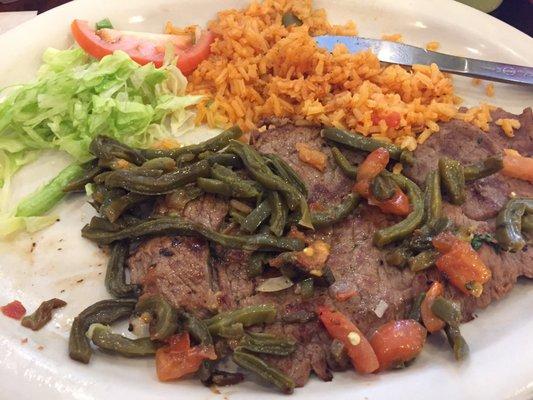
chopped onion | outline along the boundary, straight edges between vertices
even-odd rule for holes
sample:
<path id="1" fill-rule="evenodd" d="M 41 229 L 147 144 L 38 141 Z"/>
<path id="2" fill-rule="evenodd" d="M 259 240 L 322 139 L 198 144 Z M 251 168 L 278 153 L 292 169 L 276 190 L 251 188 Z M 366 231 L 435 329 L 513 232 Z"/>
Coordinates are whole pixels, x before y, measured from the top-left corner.
<path id="1" fill-rule="evenodd" d="M 142 316 L 135 317 L 130 320 L 130 322 L 132 329 L 132 333 L 138 338 L 150 337 L 149 329 L 150 325 L 150 319 L 145 316 L 146 315 L 140 315 Z"/>
<path id="2" fill-rule="evenodd" d="M 284 276 L 272 278 L 267 279 L 257 286 L 256 290 L 259 292 L 275 292 L 283 290 L 289 288 L 293 286 L 293 282 L 288 278 Z"/>
<path id="3" fill-rule="evenodd" d="M 381 318 L 383 316 L 389 305 L 384 301 L 382 300 L 380 300 L 376 307 L 375 306 L 374 312 L 378 318 Z"/>

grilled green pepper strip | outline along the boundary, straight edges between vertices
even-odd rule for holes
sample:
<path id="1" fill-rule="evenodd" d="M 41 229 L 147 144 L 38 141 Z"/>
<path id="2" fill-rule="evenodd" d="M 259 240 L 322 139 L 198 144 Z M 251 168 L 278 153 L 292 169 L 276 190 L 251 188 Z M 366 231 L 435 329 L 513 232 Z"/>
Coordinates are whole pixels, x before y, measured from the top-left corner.
<path id="1" fill-rule="evenodd" d="M 237 349 L 232 356 L 233 361 L 239 366 L 256 374 L 267 382 L 272 384 L 279 388 L 284 393 L 288 394 L 293 393 L 295 385 L 293 380 L 275 367 L 271 366 L 258 357 Z"/>
<path id="2" fill-rule="evenodd" d="M 351 164 L 349 161 L 342 153 L 337 147 L 331 147 L 331 152 L 334 160 L 337 165 L 345 175 L 349 178 L 355 179 L 357 175 L 357 167 Z"/>
<path id="3" fill-rule="evenodd" d="M 442 199 L 440 183 L 440 176 L 438 170 L 434 170 L 429 172 L 426 178 L 425 185 L 424 197 L 425 213 L 425 225 L 431 224 L 436 221 L 441 217 L 442 213 Z"/>
<path id="4" fill-rule="evenodd" d="M 234 197 L 241 198 L 257 198 L 260 194 L 260 192 L 253 181 L 246 180 L 240 177 L 240 176 L 230 169 L 221 165 L 216 164 L 211 167 L 211 173 L 212 177 L 227 184 L 231 189 Z"/>
<path id="5" fill-rule="evenodd" d="M 218 314 L 218 315 L 205 321 L 209 328 L 209 332 L 213 335 L 217 335 L 222 327 L 229 326 L 240 323 L 245 327 L 266 323 L 272 323 L 276 316 L 276 309 L 273 305 L 262 304 L 260 305 L 251 306 L 228 312 Z"/>
<path id="6" fill-rule="evenodd" d="M 481 162 L 474 164 L 465 166 L 464 169 L 465 180 L 470 181 L 484 178 L 493 174 L 503 169 L 503 159 L 502 155 L 495 155 L 487 158 Z"/>
<path id="7" fill-rule="evenodd" d="M 131 192 L 117 198 L 112 199 L 108 204 L 104 205 L 100 208 L 100 213 L 107 217 L 110 222 L 115 222 L 124 212 L 142 202 L 147 201 L 151 197 L 146 195 Z"/>
<path id="8" fill-rule="evenodd" d="M 434 221 L 429 222 L 424 225 L 415 231 L 413 235 L 408 242 L 408 247 L 412 250 L 417 251 L 421 251 L 428 250 L 433 248 L 432 241 L 433 237 L 444 231 L 452 226 L 452 222 L 446 217 L 442 217 Z"/>
<path id="9" fill-rule="evenodd" d="M 527 234 L 529 233 L 529 234 L 533 233 L 533 214 L 526 214 L 522 217 L 521 224 L 521 231 Z"/>
<path id="10" fill-rule="evenodd" d="M 302 226 L 313 229 L 307 202 L 304 196 L 293 186 L 289 184 L 282 178 L 274 174 L 270 169 L 261 155 L 254 149 L 250 146 L 236 141 L 231 141 L 228 149 L 238 155 L 242 160 L 247 170 L 254 179 L 266 188 L 270 190 L 278 191 L 284 195 L 289 209 L 294 210 L 298 209 L 300 213 L 300 219 L 298 223 Z"/>
<path id="11" fill-rule="evenodd" d="M 165 157 L 161 157 L 159 158 L 151 159 L 143 163 L 140 168 L 150 170 L 162 170 L 166 172 L 169 172 L 176 168 L 176 162 L 173 158 Z M 192 161 L 193 157 L 188 161 Z"/>
<path id="12" fill-rule="evenodd" d="M 499 213 L 496 219 L 496 226 L 495 237 L 499 244 L 504 250 L 514 252 L 522 250 L 526 244 L 526 241 L 522 233 L 522 219 L 525 213 L 529 214 L 533 214 L 533 199 L 529 198 L 514 198 L 509 200 Z"/>
<path id="13" fill-rule="evenodd" d="M 69 181 L 63 189 L 64 192 L 71 192 L 84 191 L 87 184 L 92 182 L 95 177 L 104 171 L 100 166 L 91 163 L 92 166 L 84 170 L 84 171 L 80 176 Z"/>
<path id="14" fill-rule="evenodd" d="M 136 296 L 138 293 L 138 287 L 135 285 L 127 284 L 125 280 L 125 269 L 126 259 L 128 255 L 128 244 L 124 242 L 117 242 L 112 248 L 110 258 L 107 265 L 105 280 L 105 284 L 108 291 L 111 295 L 119 298 Z"/>
<path id="15" fill-rule="evenodd" d="M 287 219 L 288 211 L 286 205 L 281 197 L 278 192 L 274 191 L 269 193 L 267 198 L 271 209 L 271 214 L 269 222 L 270 227 L 270 231 L 277 237 L 281 237 L 283 234 Z"/>
<path id="16" fill-rule="evenodd" d="M 143 164 L 147 159 L 142 155 L 142 151 L 130 147 L 116 140 L 109 137 L 100 135 L 93 139 L 88 150 L 99 159 L 110 160 L 114 158 L 123 159 L 138 166 Z"/>
<path id="17" fill-rule="evenodd" d="M 184 327 L 189 333 L 193 339 L 197 341 L 200 345 L 207 346 L 212 345 L 213 341 L 207 326 L 204 321 L 201 320 L 188 313 L 184 312 L 180 312 L 179 318 L 184 321 Z"/>
<path id="18" fill-rule="evenodd" d="M 327 227 L 335 224 L 345 219 L 349 215 L 353 212 L 359 203 L 360 198 L 356 193 L 351 193 L 346 196 L 341 203 L 323 212 L 311 212 L 311 220 L 314 227 L 319 228 Z"/>
<path id="19" fill-rule="evenodd" d="M 258 353 L 285 356 L 292 354 L 296 349 L 296 342 L 294 339 L 287 337 L 278 337 L 278 336 L 266 333 L 247 333 L 239 343 L 239 347 L 254 353 Z"/>
<path id="20" fill-rule="evenodd" d="M 464 339 L 461 334 L 458 326 L 454 326 L 446 325 L 444 329 L 449 343 L 453 350 L 455 359 L 459 361 L 463 360 L 469 353 L 469 349 L 468 345 Z"/>
<path id="21" fill-rule="evenodd" d="M 300 26 L 304 23 L 292 12 L 285 12 L 282 17 L 282 24 L 287 28 L 294 25 L 295 26 Z"/>
<path id="22" fill-rule="evenodd" d="M 421 317 L 421 305 L 424 299 L 425 299 L 426 294 L 425 292 L 421 292 L 413 301 L 413 302 L 408 318 L 416 321 L 420 321 Z"/>
<path id="23" fill-rule="evenodd" d="M 314 282 L 313 278 L 306 278 L 299 283 L 300 291 L 302 298 L 307 299 L 312 298 L 314 293 Z"/>
<path id="24" fill-rule="evenodd" d="M 380 174 L 374 178 L 371 183 L 370 188 L 371 192 L 376 199 L 383 201 L 391 198 L 395 194 L 397 189 L 397 185 L 391 179 L 387 177 L 382 174 Z"/>
<path id="25" fill-rule="evenodd" d="M 439 295 L 434 301 L 431 307 L 431 311 L 439 318 L 444 321 L 448 324 L 452 326 L 458 326 L 462 319 L 462 315 L 460 305 L 455 302 L 446 299 Z"/>
<path id="26" fill-rule="evenodd" d="M 294 169 L 284 160 L 276 154 L 267 154 L 263 156 L 271 163 L 271 164 L 274 169 L 274 171 L 278 176 L 282 177 L 285 181 L 293 186 L 300 191 L 301 194 L 306 197 L 308 196 L 308 190 L 305 184 L 301 179 Z"/>
<path id="27" fill-rule="evenodd" d="M 217 194 L 226 197 L 232 197 L 233 193 L 232 188 L 227 184 L 217 179 L 205 178 L 200 177 L 196 181 L 197 186 L 203 191 L 207 193 Z"/>
<path id="28" fill-rule="evenodd" d="M 321 136 L 332 142 L 338 143 L 350 148 L 367 152 L 371 152 L 379 148 L 384 148 L 388 151 L 391 158 L 395 160 L 401 161 L 401 156 L 404 151 L 398 146 L 361 135 L 347 132 L 336 128 L 324 128 L 321 132 Z M 404 160 L 408 161 L 409 157 L 404 157 Z"/>
<path id="29" fill-rule="evenodd" d="M 387 264 L 399 268 L 403 268 L 407 265 L 409 260 L 412 255 L 411 249 L 403 244 L 388 252 L 385 257 Z"/>
<path id="30" fill-rule="evenodd" d="M 452 204 L 459 205 L 463 204 L 466 198 L 466 190 L 464 168 L 459 161 L 445 157 L 440 159 L 438 164 L 441 182 L 442 185 L 445 191 L 448 195 Z"/>
<path id="31" fill-rule="evenodd" d="M 149 338 L 130 339 L 122 335 L 113 333 L 110 328 L 111 327 L 97 323 L 90 326 L 87 332 L 87 337 L 97 346 L 101 349 L 119 354 L 126 357 L 140 357 L 154 355 L 159 346 Z"/>
<path id="32" fill-rule="evenodd" d="M 109 244 L 118 240 L 129 239 L 151 235 L 177 234 L 187 236 L 201 236 L 224 247 L 241 249 L 251 251 L 261 250 L 262 251 L 299 251 L 304 248 L 304 244 L 302 240 L 286 237 L 278 238 L 272 235 L 266 234 L 261 234 L 245 236 L 236 236 L 219 233 L 202 225 L 194 223 L 177 216 L 171 217 L 164 217 L 141 221 L 117 231 L 106 231 L 94 228 L 87 224 L 82 230 L 82 236 L 101 244 Z"/>
<path id="33" fill-rule="evenodd" d="M 426 250 L 413 257 L 409 258 L 408 264 L 412 272 L 419 272 L 428 268 L 434 265 L 436 261 L 439 256 L 439 252 L 432 250 Z"/>
<path id="34" fill-rule="evenodd" d="M 202 195 L 203 191 L 199 188 L 195 186 L 189 186 L 180 188 L 168 195 L 165 202 L 169 207 L 172 211 L 176 211 L 181 212 L 186 207 L 188 203 Z"/>
<path id="35" fill-rule="evenodd" d="M 243 337 L 245 333 L 244 328 L 242 323 L 237 323 L 230 325 L 221 327 L 219 331 L 218 332 L 218 336 L 228 339 L 239 339 Z"/>
<path id="36" fill-rule="evenodd" d="M 248 259 L 246 271 L 249 278 L 253 278 L 259 276 L 263 273 L 264 267 L 266 260 L 264 253 L 257 252 L 252 254 Z"/>
<path id="37" fill-rule="evenodd" d="M 374 235 L 373 241 L 376 246 L 381 247 L 393 242 L 404 238 L 410 235 L 421 223 L 424 215 L 424 208 L 422 192 L 416 184 L 402 175 L 386 172 L 386 175 L 391 177 L 407 194 L 410 200 L 412 211 L 404 220 L 394 225 L 378 230 Z"/>
<path id="38" fill-rule="evenodd" d="M 246 217 L 246 215 L 239 211 L 234 209 L 230 209 L 229 214 L 230 218 L 240 226 L 243 222 Z"/>
<path id="39" fill-rule="evenodd" d="M 171 192 L 176 189 L 189 183 L 194 182 L 200 177 L 208 177 L 210 173 L 210 164 L 206 159 L 195 163 L 157 177 L 151 177 L 140 174 L 138 170 L 117 170 L 110 173 L 106 176 L 105 182 L 106 186 L 123 188 L 131 192 L 149 195 L 157 195 Z"/>
<path id="40" fill-rule="evenodd" d="M 263 200 L 253 211 L 248 214 L 244 220 L 241 225 L 241 229 L 249 233 L 255 232 L 261 223 L 269 217 L 271 213 L 271 208 L 270 204 L 268 200 Z"/>
<path id="41" fill-rule="evenodd" d="M 47 301 L 42 302 L 35 312 L 30 315 L 24 317 L 21 321 L 21 325 L 27 328 L 31 329 L 35 331 L 39 330 L 47 324 L 52 318 L 52 310 L 63 307 L 67 304 L 65 301 L 55 298 Z"/>
<path id="42" fill-rule="evenodd" d="M 228 167 L 240 168 L 243 166 L 242 162 L 240 158 L 234 154 L 228 153 L 218 153 L 211 156 L 205 158 L 209 163 L 212 166 L 216 164 Z"/>
<path id="43" fill-rule="evenodd" d="M 150 335 L 153 340 L 163 340 L 169 337 L 175 333 L 178 327 L 178 315 L 176 310 L 160 295 L 156 295 L 148 297 L 143 297 L 137 304 L 134 311 L 139 315 L 145 312 L 150 313 L 154 319 L 150 325 Z"/>
<path id="44" fill-rule="evenodd" d="M 216 152 L 226 147 L 231 139 L 238 139 L 242 134 L 242 130 L 236 125 L 235 125 L 216 136 L 201 143 L 182 147 L 170 150 L 150 149 L 142 150 L 142 155 L 148 159 L 163 157 L 169 157 L 175 159 L 184 154 L 189 153 L 197 155 L 207 151 Z"/>
<path id="45" fill-rule="evenodd" d="M 102 300 L 90 306 L 81 312 L 74 320 L 71 329 L 69 339 L 69 357 L 77 361 L 87 364 L 90 360 L 92 353 L 89 341 L 86 335 L 88 328 L 95 323 L 100 323 L 105 325 L 109 325 L 117 320 L 131 315 L 137 301 L 136 299 L 118 299 L 116 300 Z"/>

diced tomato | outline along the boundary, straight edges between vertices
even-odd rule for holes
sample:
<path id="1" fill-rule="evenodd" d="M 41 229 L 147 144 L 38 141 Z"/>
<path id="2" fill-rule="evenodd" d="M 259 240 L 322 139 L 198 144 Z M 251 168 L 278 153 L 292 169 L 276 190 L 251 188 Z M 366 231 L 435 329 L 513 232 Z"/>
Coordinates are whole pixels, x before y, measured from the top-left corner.
<path id="1" fill-rule="evenodd" d="M 357 173 L 356 182 L 354 186 L 354 191 L 367 199 L 369 204 L 379 207 L 382 212 L 402 216 L 407 216 L 410 212 L 410 203 L 408 198 L 400 188 L 397 188 L 396 193 L 389 199 L 382 201 L 377 199 L 372 196 L 370 187 L 372 180 L 386 168 L 390 158 L 389 152 L 384 148 L 378 148 L 369 154 L 359 167 Z"/>
<path id="2" fill-rule="evenodd" d="M 298 156 L 301 161 L 305 163 L 310 165 L 316 169 L 323 172 L 326 166 L 327 158 L 326 154 L 316 149 L 314 149 L 306 143 L 296 143 L 295 147 L 298 152 Z"/>
<path id="3" fill-rule="evenodd" d="M 374 111 L 371 117 L 373 125 L 378 125 L 381 120 L 384 120 L 389 128 L 396 128 L 400 124 L 401 118 L 401 114 L 396 111 L 384 112 L 386 111 Z"/>
<path id="4" fill-rule="evenodd" d="M 425 297 L 421 304 L 421 308 L 420 310 L 423 324 L 430 333 L 437 332 L 445 327 L 445 322 L 434 315 L 431 309 L 432 305 L 436 298 L 443 295 L 444 291 L 443 285 L 439 282 L 434 282 L 431 286 L 427 292 Z"/>
<path id="5" fill-rule="evenodd" d="M 207 359 L 214 360 L 217 358 L 213 346 L 200 346 L 190 347 L 190 341 L 189 334 L 187 332 L 172 336 L 169 340 L 168 345 L 156 351 L 156 370 L 159 381 L 168 381 L 175 380 L 195 372 L 200 368 L 202 361 Z"/>
<path id="6" fill-rule="evenodd" d="M 357 170 L 356 183 L 353 189 L 362 196 L 366 198 L 370 197 L 370 185 L 373 179 L 385 169 L 389 161 L 390 157 L 389 152 L 384 148 L 378 148 L 369 154 L 361 164 Z"/>
<path id="7" fill-rule="evenodd" d="M 320 306 L 317 310 L 320 319 L 331 337 L 338 340 L 343 344 L 354 367 L 360 373 L 366 374 L 376 371 L 379 367 L 379 363 L 375 353 L 371 345 L 359 329 L 343 314 L 326 306 Z"/>
<path id="8" fill-rule="evenodd" d="M 164 59 L 166 46 L 169 42 L 173 44 L 175 53 L 178 58 L 177 67 L 185 74 L 191 73 L 201 61 L 207 58 L 210 52 L 210 46 L 214 39 L 214 35 L 208 31 L 201 36 L 197 43 L 192 44 L 192 35 L 177 35 L 142 33 L 138 32 L 119 31 L 114 29 L 103 29 L 96 31 L 90 27 L 88 21 L 74 20 L 71 25 L 71 32 L 77 43 L 91 56 L 100 59 L 118 50 L 126 52 L 133 60 L 142 65 L 153 62 L 157 67 L 162 66 Z"/>
<path id="9" fill-rule="evenodd" d="M 384 213 L 402 216 L 407 216 L 410 212 L 410 203 L 409 199 L 405 193 L 399 188 L 397 188 L 396 193 L 389 199 L 381 201 L 374 198 L 375 197 L 370 197 L 369 204 L 377 206 Z"/>
<path id="10" fill-rule="evenodd" d="M 439 270 L 446 275 L 450 282 L 465 294 L 470 294 L 478 298 L 482 293 L 483 289 L 482 285 L 490 280 L 492 275 L 491 271 L 485 264 L 476 251 L 471 247 L 470 243 L 461 240 L 449 232 L 443 232 L 432 240 L 434 247 L 443 254 L 436 260 L 436 265 Z"/>
<path id="11" fill-rule="evenodd" d="M 22 317 L 26 314 L 26 310 L 25 308 L 20 301 L 16 300 L 15 300 L 1 307 L 0 308 L 0 309 L 5 316 L 18 320 L 22 319 Z"/>
<path id="12" fill-rule="evenodd" d="M 398 321 L 391 321 L 379 327 L 370 339 L 370 343 L 375 352 L 378 359 L 381 371 L 388 369 L 402 363 L 410 361 L 419 355 L 425 343 L 426 335 L 426 329 L 416 321 L 412 320 L 400 320 Z"/>
<path id="13" fill-rule="evenodd" d="M 519 154 L 516 150 L 506 149 L 504 151 L 503 166 L 502 173 L 507 176 L 531 182 L 533 182 L 533 157 L 525 157 Z"/>

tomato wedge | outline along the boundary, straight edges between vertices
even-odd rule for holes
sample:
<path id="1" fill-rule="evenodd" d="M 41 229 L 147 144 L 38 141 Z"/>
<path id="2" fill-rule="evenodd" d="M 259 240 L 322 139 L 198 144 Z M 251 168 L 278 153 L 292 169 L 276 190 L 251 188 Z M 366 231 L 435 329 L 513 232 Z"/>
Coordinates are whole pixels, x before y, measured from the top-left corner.
<path id="1" fill-rule="evenodd" d="M 520 155 L 517 151 L 509 149 L 504 149 L 503 167 L 502 174 L 511 177 L 528 181 L 533 183 L 533 158 Z"/>
<path id="2" fill-rule="evenodd" d="M 492 273 L 477 253 L 472 247 L 470 243 L 461 240 L 449 232 L 443 232 L 431 240 L 434 246 L 442 255 L 436 260 L 436 265 L 439 270 L 446 275 L 451 283 L 465 294 L 469 294 L 475 297 L 481 296 L 483 289 L 483 285 L 491 279 Z"/>
<path id="3" fill-rule="evenodd" d="M 198 370 L 203 360 L 209 359 L 214 360 L 217 358 L 213 346 L 201 346 L 191 347 L 189 334 L 187 332 L 172 336 L 169 340 L 169 345 L 157 350 L 155 359 L 157 376 L 160 381 L 167 381 L 176 380 L 180 378 L 193 373 Z"/>
<path id="4" fill-rule="evenodd" d="M 424 299 L 421 304 L 421 315 L 423 323 L 427 330 L 431 333 L 439 331 L 445 327 L 445 322 L 434 315 L 431 309 L 434 301 L 438 296 L 442 296 L 444 292 L 444 287 L 441 283 L 436 281 L 431 286 L 428 290 Z"/>
<path id="5" fill-rule="evenodd" d="M 177 66 L 184 74 L 189 74 L 196 68 L 198 64 L 209 56 L 211 44 L 214 40 L 214 36 L 210 31 L 206 31 L 194 45 L 191 35 L 179 35 L 157 34 L 123 31 L 112 29 L 103 29 L 96 31 L 90 27 L 88 21 L 74 20 L 71 24 L 71 32 L 78 45 L 95 58 L 100 59 L 118 50 L 124 51 L 136 62 L 142 65 L 153 63 L 158 67 L 162 66 L 164 59 L 167 42 L 173 43 L 176 56 L 178 57 Z"/>
<path id="6" fill-rule="evenodd" d="M 375 352 L 378 359 L 381 371 L 400 365 L 417 357 L 421 352 L 425 342 L 426 336 L 426 329 L 416 321 L 412 320 L 400 320 L 396 321 L 391 321 L 379 327 L 370 339 L 370 343 Z"/>
<path id="7" fill-rule="evenodd" d="M 359 329 L 344 315 L 340 312 L 325 306 L 320 306 L 317 310 L 320 320 L 324 325 L 330 336 L 338 340 L 343 344 L 354 367 L 360 373 L 365 374 L 375 372 L 379 367 L 379 363 L 375 353 L 371 345 Z"/>

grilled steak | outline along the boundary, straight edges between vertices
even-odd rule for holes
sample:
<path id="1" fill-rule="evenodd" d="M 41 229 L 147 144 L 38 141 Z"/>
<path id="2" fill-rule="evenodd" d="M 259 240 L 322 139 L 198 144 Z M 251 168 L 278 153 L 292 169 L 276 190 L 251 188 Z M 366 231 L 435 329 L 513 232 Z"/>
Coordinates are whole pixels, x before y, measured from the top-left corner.
<path id="1" fill-rule="evenodd" d="M 128 259 L 132 283 L 143 284 L 143 295 L 148 295 L 160 293 L 171 302 L 173 306 L 185 309 L 201 318 L 218 309 L 218 300 L 214 281 L 212 275 L 209 245 L 204 239 L 176 236 L 174 237 L 158 237 L 150 239 L 139 246 L 133 256 Z M 211 195 L 205 195 L 188 203 L 181 212 L 182 216 L 214 229 L 218 229 L 227 212 L 227 206 L 226 202 Z"/>
<path id="2" fill-rule="evenodd" d="M 298 340 L 298 350 L 290 357 L 264 357 L 293 378 L 298 386 L 305 384 L 312 370 L 323 380 L 331 380 L 330 370 L 346 369 L 351 364 L 333 359 L 331 352 L 332 341 L 314 314 L 317 304 L 329 304 L 350 317 L 365 334 L 370 334 L 380 325 L 390 320 L 405 318 L 415 297 L 433 281 L 446 279 L 434 268 L 424 273 L 414 274 L 408 269 L 401 270 L 387 265 L 382 251 L 372 246 L 372 236 L 376 229 L 393 224 L 398 219 L 383 214 L 373 207 L 361 205 L 348 218 L 332 227 L 308 235 L 330 243 L 331 251 L 327 264 L 336 281 L 329 287 L 316 287 L 314 297 L 306 301 L 291 289 L 273 293 L 259 293 L 254 289 L 263 278 L 249 279 L 244 268 L 249 254 L 216 246 L 210 252 L 206 243 L 196 238 L 154 238 L 141 245 L 130 258 L 132 281 L 144 285 L 145 294 L 162 293 L 175 307 L 182 307 L 201 316 L 217 309 L 222 311 L 255 304 L 275 304 L 278 309 L 278 322 L 263 328 L 267 331 L 291 336 Z M 262 153 L 275 153 L 291 165 L 308 187 L 310 203 L 319 203 L 329 207 L 340 201 L 351 189 L 352 183 L 334 164 L 328 147 L 321 137 L 319 128 L 279 123 L 262 132 L 252 134 L 252 144 Z M 532 114 L 529 108 L 519 117 L 522 127 L 510 141 L 493 126 L 490 133 L 484 133 L 468 124 L 454 121 L 441 125 L 441 130 L 415 152 L 417 163 L 406 173 L 422 185 L 426 172 L 435 167 L 438 156 L 447 155 L 467 163 L 477 161 L 506 148 L 514 148 L 529 156 L 533 154 Z M 503 177 L 497 174 L 469 185 L 467 202 L 461 207 L 445 204 L 445 212 L 457 225 L 468 226 L 480 233 L 494 231 L 493 218 L 512 192 L 533 198 L 533 184 Z M 484 245 L 478 252 L 494 276 L 485 286 L 483 295 L 478 299 L 464 295 L 448 284 L 447 296 L 462 303 L 464 320 L 471 319 L 474 311 L 505 295 L 513 286 L 519 276 L 533 277 L 533 251 L 528 249 L 518 253 L 497 252 L 490 246 Z M 217 229 L 227 210 L 224 201 L 206 195 L 192 202 L 188 209 L 198 211 L 181 214 Z M 328 155 L 327 168 L 322 173 L 299 160 L 294 145 L 300 141 Z M 345 301 L 336 300 L 340 295 L 353 291 L 357 294 Z M 493 117 L 512 117 L 498 110 Z M 217 208 L 225 211 L 217 213 L 212 202 L 219 202 Z M 346 153 L 353 160 L 359 155 Z"/>

